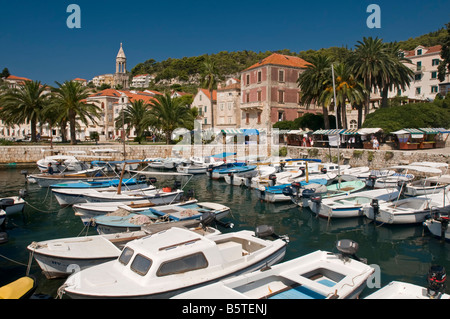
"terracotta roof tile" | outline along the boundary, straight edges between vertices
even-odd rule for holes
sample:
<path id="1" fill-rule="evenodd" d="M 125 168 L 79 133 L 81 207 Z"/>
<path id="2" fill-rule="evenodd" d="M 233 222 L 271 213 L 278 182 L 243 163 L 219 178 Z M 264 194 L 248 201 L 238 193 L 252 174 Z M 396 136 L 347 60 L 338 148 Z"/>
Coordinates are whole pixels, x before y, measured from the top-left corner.
<path id="1" fill-rule="evenodd" d="M 10 75 L 6 78 L 9 80 L 16 80 L 29 81 L 33 81 L 29 79 L 24 77 L 20 77 L 12 75 Z"/>
<path id="2" fill-rule="evenodd" d="M 284 55 L 276 53 L 274 53 L 268 57 L 244 70 L 244 71 L 259 67 L 265 65 L 276 65 L 293 67 L 298 68 L 306 68 L 309 64 L 308 62 L 298 57 Z"/>
<path id="3" fill-rule="evenodd" d="M 209 90 L 205 89 L 199 89 L 209 98 L 207 99 L 211 99 Z M 213 101 L 217 101 L 217 90 L 214 90 L 213 93 Z"/>

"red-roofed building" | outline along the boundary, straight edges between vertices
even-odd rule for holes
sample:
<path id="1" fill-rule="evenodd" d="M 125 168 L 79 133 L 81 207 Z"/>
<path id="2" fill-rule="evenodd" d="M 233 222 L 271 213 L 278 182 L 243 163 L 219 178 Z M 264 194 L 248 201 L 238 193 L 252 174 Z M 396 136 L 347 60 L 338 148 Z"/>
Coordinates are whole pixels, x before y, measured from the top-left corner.
<path id="1" fill-rule="evenodd" d="M 311 112 L 311 110 L 307 110 L 299 104 L 300 96 L 300 90 L 297 83 L 298 76 L 306 69 L 308 62 L 298 57 L 290 56 L 275 53 L 241 72 L 241 113 L 240 124 L 242 128 L 255 128 L 271 130 L 273 124 L 279 121 L 289 120 L 291 121 L 301 116 L 306 112 Z"/>
<path id="2" fill-rule="evenodd" d="M 211 102 L 211 95 L 208 89 L 199 89 L 193 100 L 191 107 L 197 107 L 199 111 L 199 117 L 201 118 L 203 129 L 211 128 L 212 121 Z M 216 111 L 217 105 L 217 90 L 213 90 L 213 106 Z M 216 119 L 216 112 L 214 112 Z M 218 123 L 215 120 L 214 123 Z"/>
<path id="3" fill-rule="evenodd" d="M 29 79 L 28 78 L 11 75 L 8 76 L 8 77 L 4 79 L 7 84 L 8 87 L 11 88 L 17 88 L 21 85 L 22 85 L 27 81 L 33 81 Z"/>
<path id="4" fill-rule="evenodd" d="M 81 83 L 83 86 L 86 86 L 88 82 L 86 81 L 88 80 L 80 78 L 77 78 L 73 79 L 73 81 Z"/>

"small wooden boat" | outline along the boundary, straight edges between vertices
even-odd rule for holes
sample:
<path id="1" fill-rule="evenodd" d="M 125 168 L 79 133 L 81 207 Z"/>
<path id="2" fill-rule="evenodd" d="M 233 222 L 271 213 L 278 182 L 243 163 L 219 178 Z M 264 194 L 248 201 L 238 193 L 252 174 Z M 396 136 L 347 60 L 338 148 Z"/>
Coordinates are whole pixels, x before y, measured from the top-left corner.
<path id="1" fill-rule="evenodd" d="M 427 219 L 423 222 L 423 224 L 433 236 L 441 238 L 441 240 L 446 241 L 450 241 L 450 230 L 448 226 L 449 226 L 449 213 L 443 214 L 438 211 L 438 212 L 431 214 L 431 217 Z"/>
<path id="2" fill-rule="evenodd" d="M 27 176 L 27 181 L 37 183 L 41 187 L 45 188 L 50 187 L 55 184 L 70 182 L 89 181 L 99 181 L 111 179 L 111 177 L 106 176 L 102 173 L 103 168 L 94 168 L 81 171 L 70 173 L 49 174 L 45 173 L 39 174 L 32 174 Z"/>
<path id="3" fill-rule="evenodd" d="M 375 270 L 360 260 L 349 258 L 348 254 L 333 253 L 320 250 L 270 267 L 265 267 L 257 271 L 227 279 L 201 287 L 173 297 L 175 299 L 184 299 L 188 300 L 195 299 L 356 299 L 365 287 L 368 279 Z"/>
<path id="4" fill-rule="evenodd" d="M 9 197 L 5 197 L 0 199 L 0 209 L 3 209 L 7 215 L 15 214 L 18 213 L 23 212 L 26 203 L 24 199 L 20 196 L 13 196 Z"/>
<path id="5" fill-rule="evenodd" d="M 199 203 L 187 203 L 171 205 L 156 206 L 147 210 L 135 213 L 130 213 L 122 210 L 94 218 L 92 222 L 95 226 L 99 234 L 107 234 L 130 231 L 137 231 L 144 225 L 150 224 L 165 223 L 173 221 L 179 221 L 197 219 L 201 219 L 203 215 L 210 214 L 217 220 L 221 220 L 230 213 L 230 208 L 221 204 L 206 202 Z"/>
<path id="6" fill-rule="evenodd" d="M 387 188 L 385 189 L 379 189 L 364 191 L 328 198 L 318 198 L 310 200 L 309 207 L 316 215 L 327 218 L 347 218 L 363 216 L 363 207 L 370 205 L 373 199 L 377 199 L 380 201 L 391 201 L 397 199 L 399 195 L 399 191 L 395 188 Z"/>
<path id="7" fill-rule="evenodd" d="M 389 202 L 383 203 L 373 202 L 371 205 L 364 207 L 364 215 L 368 218 L 378 223 L 387 224 L 416 224 L 423 223 L 433 212 L 442 211 L 448 211 L 450 208 L 450 199 L 446 193 L 439 193 L 425 196 L 410 197 Z"/>
<path id="8" fill-rule="evenodd" d="M 278 202 L 283 202 L 290 201 L 292 197 L 284 195 L 282 190 L 292 184 L 283 184 L 285 185 L 280 185 L 265 187 L 261 187 L 255 190 L 259 199 L 269 202 L 273 203 Z M 328 181 L 325 179 L 312 179 L 308 182 L 304 181 L 299 181 L 301 187 L 306 187 L 304 186 L 315 184 L 322 185 L 326 185 Z"/>
<path id="9" fill-rule="evenodd" d="M 130 242 L 126 245 L 118 259 L 82 270 L 70 276 L 61 287 L 60 291 L 72 298 L 169 298 L 175 295 L 200 286 L 232 276 L 254 271 L 266 266 L 270 266 L 278 262 L 284 257 L 286 248 L 286 239 L 278 238 L 272 240 L 256 237 L 270 234 L 266 229 L 257 228 L 256 232 L 248 231 L 233 232 L 206 237 L 184 229 L 173 227 L 167 230 Z"/>
<path id="10" fill-rule="evenodd" d="M 215 235 L 221 233 L 216 229 L 202 225 L 202 221 L 196 220 L 190 220 L 188 221 L 176 222 L 154 225 L 147 225 L 136 231 L 110 234 L 57 239 L 31 243 L 27 248 L 42 270 L 47 279 L 63 278 L 69 276 L 72 272 L 84 269 L 109 261 L 117 259 L 120 255 L 123 248 L 128 242 L 174 227 L 182 227 L 198 233 L 204 236 Z"/>

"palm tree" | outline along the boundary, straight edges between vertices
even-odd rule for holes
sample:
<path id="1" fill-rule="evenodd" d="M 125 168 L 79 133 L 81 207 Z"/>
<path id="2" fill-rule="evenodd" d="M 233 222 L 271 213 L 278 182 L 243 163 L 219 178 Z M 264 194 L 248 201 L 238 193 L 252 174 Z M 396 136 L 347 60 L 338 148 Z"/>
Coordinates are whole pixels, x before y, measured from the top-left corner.
<path id="1" fill-rule="evenodd" d="M 314 103 L 319 103 L 319 99 L 326 87 L 325 83 L 331 76 L 331 59 L 327 55 L 319 53 L 309 59 L 310 64 L 304 72 L 299 75 L 297 82 L 301 92 L 301 102 L 307 105 Z M 329 129 L 330 127 L 328 113 L 328 109 L 326 105 L 322 103 L 322 110 L 323 112 L 325 129 Z"/>
<path id="2" fill-rule="evenodd" d="M 391 59 L 381 39 L 369 37 L 369 38 L 364 37 L 362 41 L 357 41 L 356 49 L 349 59 L 352 67 L 352 71 L 358 79 L 359 79 L 363 82 L 367 92 L 364 108 L 364 117 L 368 116 L 370 103 L 370 93 L 373 89 L 382 87 L 381 79 L 387 77 L 389 73 L 390 59 Z"/>
<path id="3" fill-rule="evenodd" d="M 134 101 L 124 109 L 121 112 L 117 118 L 115 123 L 117 129 L 121 128 L 125 123 L 127 126 L 126 131 L 128 135 L 133 127 L 136 132 L 137 141 L 141 144 L 145 130 L 154 122 L 153 117 L 148 104 L 141 100 L 136 100 L 138 101 Z"/>
<path id="4" fill-rule="evenodd" d="M 95 105 L 86 103 L 85 99 L 89 96 L 88 88 L 83 86 L 79 82 L 73 81 L 67 81 L 62 84 L 56 82 L 59 87 L 54 90 L 54 96 L 51 103 L 60 109 L 60 118 L 62 121 L 65 117 L 69 123 L 71 143 L 73 145 L 77 144 L 76 137 L 76 120 L 78 119 L 87 126 L 91 123 L 96 124 L 96 120 L 100 117 L 100 113 L 101 109 Z"/>
<path id="5" fill-rule="evenodd" d="M 219 73 L 215 64 L 211 59 L 210 57 L 207 57 L 206 61 L 203 63 L 204 69 L 202 84 L 202 86 L 208 90 L 210 94 L 210 101 L 211 113 L 212 117 L 211 124 L 212 131 L 214 132 L 214 119 L 213 96 L 213 92 L 215 87 L 216 87 L 219 80 Z"/>
<path id="6" fill-rule="evenodd" d="M 405 65 L 405 63 L 412 63 L 410 59 L 405 58 L 401 53 L 401 49 L 399 43 L 387 43 L 385 46 L 386 51 L 390 58 L 387 62 L 389 65 L 387 74 L 381 74 L 385 76 L 378 81 L 381 83 L 381 87 L 380 87 L 382 100 L 381 107 L 387 107 L 388 91 L 393 89 L 405 91 L 409 85 L 414 75 L 414 73 L 410 68 Z"/>
<path id="7" fill-rule="evenodd" d="M 151 108 L 150 114 L 154 117 L 154 124 L 165 133 L 166 137 L 166 143 L 169 144 L 171 139 L 172 132 L 177 128 L 182 127 L 186 127 L 192 120 L 192 114 L 189 109 L 184 105 L 180 99 L 172 99 L 169 93 L 164 94 L 166 95 L 158 95 L 155 101 L 150 104 Z"/>
<path id="8" fill-rule="evenodd" d="M 361 103 L 364 99 L 366 95 L 366 91 L 361 82 L 358 82 L 356 78 L 352 75 L 350 67 L 344 63 L 335 64 L 336 86 L 336 99 L 335 103 L 336 113 L 339 122 L 338 126 L 347 129 L 346 105 L 349 104 L 353 105 Z M 326 83 L 326 88 L 321 95 L 320 100 L 324 105 L 330 105 L 332 98 L 334 101 L 334 95 L 332 79 L 330 78 Z"/>
<path id="9" fill-rule="evenodd" d="M 0 112 L 0 118 L 7 124 L 18 124 L 29 123 L 31 127 L 31 142 L 37 142 L 37 133 L 36 129 L 38 123 L 41 119 L 42 112 L 48 103 L 49 99 L 49 95 L 45 93 L 45 85 L 42 85 L 40 81 L 26 81 L 17 88 L 9 89 L 0 96 L 0 105 L 2 106 Z"/>

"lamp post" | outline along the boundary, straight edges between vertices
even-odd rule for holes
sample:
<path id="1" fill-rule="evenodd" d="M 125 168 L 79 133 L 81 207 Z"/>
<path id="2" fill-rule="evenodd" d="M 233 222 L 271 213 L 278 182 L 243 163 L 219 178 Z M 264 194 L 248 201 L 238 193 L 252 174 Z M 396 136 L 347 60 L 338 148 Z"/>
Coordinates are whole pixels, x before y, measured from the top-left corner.
<path id="1" fill-rule="evenodd" d="M 337 103 L 336 94 L 335 77 L 334 70 L 334 66 L 333 64 L 331 65 L 332 69 L 333 86 L 334 98 L 335 111 L 336 117 L 335 115 L 336 125 L 337 132 L 336 130 L 337 143 L 338 155 L 337 153 L 338 161 L 338 173 L 339 189 L 340 187 L 341 180 L 340 167 L 340 147 L 339 149 L 340 144 L 340 140 L 338 122 Z"/>

